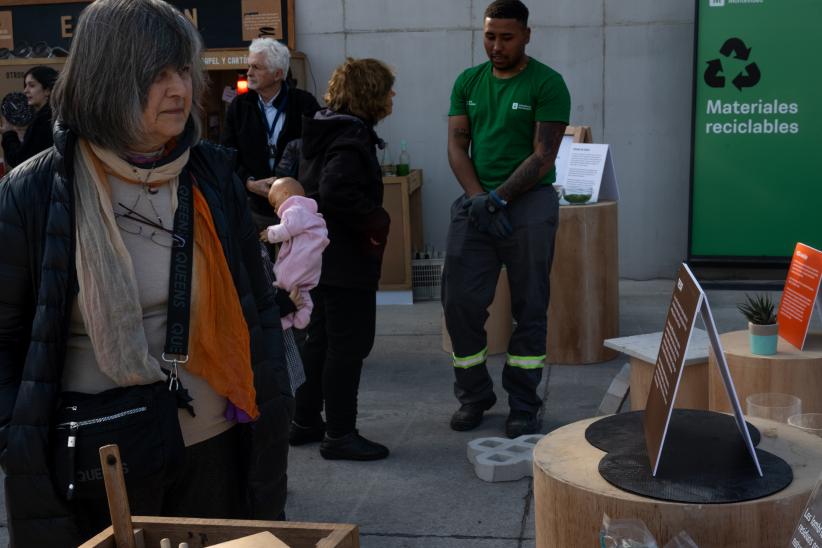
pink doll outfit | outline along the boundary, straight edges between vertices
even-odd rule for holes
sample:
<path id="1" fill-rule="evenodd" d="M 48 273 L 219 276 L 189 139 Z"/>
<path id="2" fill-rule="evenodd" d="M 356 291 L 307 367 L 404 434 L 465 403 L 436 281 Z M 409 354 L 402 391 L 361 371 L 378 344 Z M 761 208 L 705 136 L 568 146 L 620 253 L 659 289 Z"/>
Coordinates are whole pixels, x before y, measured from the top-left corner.
<path id="1" fill-rule="evenodd" d="M 270 243 L 282 243 L 274 267 L 277 287 L 290 293 L 295 287 L 299 289 L 304 305 L 296 311 L 281 318 L 283 330 L 292 327 L 303 329 L 308 325 L 313 305 L 309 291 L 318 285 L 321 273 L 323 251 L 329 242 L 326 224 L 321 214 L 317 213 L 317 203 L 312 199 L 301 196 L 291 196 L 283 202 L 277 212 L 281 223 L 267 227 L 267 238 Z"/>

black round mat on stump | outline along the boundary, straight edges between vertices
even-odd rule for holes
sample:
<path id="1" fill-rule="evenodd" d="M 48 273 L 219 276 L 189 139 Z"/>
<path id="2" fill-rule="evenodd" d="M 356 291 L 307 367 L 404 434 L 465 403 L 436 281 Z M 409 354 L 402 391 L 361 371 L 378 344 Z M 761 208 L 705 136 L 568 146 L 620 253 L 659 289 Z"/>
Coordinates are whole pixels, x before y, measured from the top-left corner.
<path id="1" fill-rule="evenodd" d="M 791 467 L 781 457 L 756 449 L 764 476 L 759 478 L 732 416 L 713 412 L 693 410 L 673 410 L 657 476 L 652 476 L 641 422 L 642 412 L 624 413 L 637 416 L 614 420 L 621 415 L 608 417 L 591 425 L 586 432 L 586 437 L 595 447 L 611 449 L 599 463 L 599 472 L 608 482 L 625 491 L 661 500 L 700 504 L 741 502 L 765 497 L 787 487 L 793 479 Z M 755 443 L 759 441 L 759 433 L 752 425 L 748 425 Z"/>
<path id="2" fill-rule="evenodd" d="M 593 423 L 586 429 L 585 436 L 587 441 L 593 446 L 607 453 L 614 451 L 624 451 L 634 444 L 639 448 L 644 449 L 645 443 L 643 421 L 644 411 L 634 411 L 607 416 Z M 719 433 L 732 429 L 738 433 L 734 416 L 702 410 L 674 409 L 669 427 L 666 449 L 673 447 L 670 443 L 675 445 L 684 439 L 680 432 L 681 428 L 695 421 L 700 421 L 706 431 L 714 431 L 714 424 Z M 746 421 L 754 446 L 759 444 L 761 436 L 757 428 Z"/>

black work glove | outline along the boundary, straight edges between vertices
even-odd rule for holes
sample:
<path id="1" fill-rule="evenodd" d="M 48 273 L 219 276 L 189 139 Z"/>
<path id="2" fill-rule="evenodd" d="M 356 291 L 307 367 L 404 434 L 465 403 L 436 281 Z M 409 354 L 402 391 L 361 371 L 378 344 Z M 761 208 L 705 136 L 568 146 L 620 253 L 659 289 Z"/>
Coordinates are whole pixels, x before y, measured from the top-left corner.
<path id="1" fill-rule="evenodd" d="M 481 193 L 467 199 L 462 207 L 466 209 L 470 220 L 480 232 L 489 234 L 500 239 L 504 239 L 510 236 L 513 232 L 506 210 L 507 204 L 492 191 L 489 193 Z"/>

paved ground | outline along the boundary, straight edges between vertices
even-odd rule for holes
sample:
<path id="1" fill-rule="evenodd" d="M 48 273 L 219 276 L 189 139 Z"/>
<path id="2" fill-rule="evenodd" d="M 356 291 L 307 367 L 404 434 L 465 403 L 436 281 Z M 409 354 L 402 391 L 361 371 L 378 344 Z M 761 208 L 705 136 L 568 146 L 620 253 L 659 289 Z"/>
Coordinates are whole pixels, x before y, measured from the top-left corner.
<path id="1" fill-rule="evenodd" d="M 448 429 L 448 419 L 456 407 L 447 355 L 440 349 L 440 303 L 419 303 L 411 307 L 384 307 L 379 309 L 377 342 L 363 374 L 359 425 L 363 434 L 391 447 L 391 458 L 377 463 L 344 463 L 322 460 L 315 446 L 292 448 L 290 470 L 289 519 L 358 523 L 364 548 L 514 548 L 534 546 L 533 498 L 530 478 L 508 483 L 487 483 L 478 479 L 466 458 L 466 443 L 476 437 L 501 436 L 507 408 L 499 381 L 503 357 L 495 357 L 492 368 L 499 400 L 480 430 L 459 434 Z M 622 357 L 610 362 L 588 366 L 552 365 L 545 369 L 543 423 L 543 433 L 594 414 L 610 382 L 625 361 Z M 620 334 L 628 335 L 661 330 L 672 289 L 671 280 L 620 283 Z M 721 331 L 740 329 L 746 325 L 734 308 L 743 295 L 737 292 L 709 292 L 709 297 Z"/>
<path id="2" fill-rule="evenodd" d="M 441 348 L 439 302 L 425 302 L 410 306 L 387 306 L 378 308 L 377 339 L 373 353 L 366 363 L 360 393 L 359 428 L 364 435 L 387 445 L 393 453 L 386 461 L 359 463 L 322 460 L 315 445 L 291 449 L 288 518 L 301 521 L 344 522 L 359 524 L 362 548 L 525 548 L 534 546 L 533 499 L 530 478 L 506 483 L 487 483 L 477 478 L 466 457 L 466 443 L 475 437 L 501 436 L 507 408 L 499 381 L 503 357 L 492 357 L 491 366 L 499 401 L 478 431 L 455 433 L 448 428 L 448 419 L 457 406 L 452 393 L 452 376 L 448 356 Z M 610 362 L 586 366 L 551 365 L 546 367 L 542 389 L 544 394 L 543 433 L 594 414 L 610 382 L 626 359 L 621 357 Z M 620 282 L 620 334 L 624 336 L 661 330 L 672 289 L 672 281 Z M 742 298 L 741 292 L 711 291 L 707 292 L 721 332 L 744 328 L 745 322 L 734 307 Z M 0 545 L 8 543 L 4 518 L 0 528 Z"/>

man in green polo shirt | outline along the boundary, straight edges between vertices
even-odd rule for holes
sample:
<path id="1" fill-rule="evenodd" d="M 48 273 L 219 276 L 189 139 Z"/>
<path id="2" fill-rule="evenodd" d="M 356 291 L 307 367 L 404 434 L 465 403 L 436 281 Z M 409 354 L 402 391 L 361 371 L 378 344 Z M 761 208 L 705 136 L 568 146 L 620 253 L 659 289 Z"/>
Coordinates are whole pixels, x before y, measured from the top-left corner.
<path id="1" fill-rule="evenodd" d="M 446 323 L 453 345 L 454 391 L 461 405 L 450 421 L 452 430 L 470 430 L 481 424 L 483 413 L 497 402 L 486 366 L 487 345 L 484 325 L 502 264 L 506 266 L 516 327 L 510 341 L 501 383 L 508 394 L 510 411 L 506 423 L 506 434 L 511 438 L 540 431 L 538 412 L 543 402 L 536 391 L 542 375 L 546 346 L 549 279 L 558 219 L 558 197 L 552 186 L 556 177 L 554 162 L 570 113 L 570 96 L 562 77 L 557 72 L 525 54 L 525 46 L 529 41 L 528 8 L 518 0 L 496 0 L 485 9 L 484 44 L 489 61 L 464 71 L 454 83 L 449 114 L 448 158 L 451 167 L 464 192 L 452 206 L 443 279 L 442 300 Z"/>

